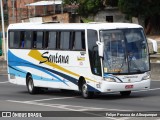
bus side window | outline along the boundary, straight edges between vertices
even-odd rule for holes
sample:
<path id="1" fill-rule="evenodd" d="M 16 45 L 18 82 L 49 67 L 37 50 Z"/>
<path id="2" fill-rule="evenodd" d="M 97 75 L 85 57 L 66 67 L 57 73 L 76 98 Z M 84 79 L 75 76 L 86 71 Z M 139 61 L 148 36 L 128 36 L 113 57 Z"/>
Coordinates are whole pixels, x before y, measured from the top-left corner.
<path id="1" fill-rule="evenodd" d="M 12 32 L 12 30 L 9 34 L 9 42 L 10 48 L 19 48 L 20 40 L 20 33 L 21 32 L 17 31 Z"/>
<path id="2" fill-rule="evenodd" d="M 56 34 L 57 38 L 56 36 L 56 49 L 60 49 L 60 45 L 61 33 L 59 30 Z"/>
<path id="3" fill-rule="evenodd" d="M 49 32 L 48 35 L 48 39 L 47 48 L 50 49 L 56 49 L 56 36 L 57 38 L 56 32 Z"/>
<path id="4" fill-rule="evenodd" d="M 34 31 L 33 33 L 33 37 L 32 48 L 36 48 L 36 44 L 37 36 L 37 31 Z"/>
<path id="5" fill-rule="evenodd" d="M 34 35 L 33 44 L 33 48 L 37 48 L 42 49 L 43 47 L 43 40 L 44 36 L 43 38 L 43 32 L 34 32 L 33 35 L 34 33 L 33 37 Z"/>
<path id="6" fill-rule="evenodd" d="M 60 49 L 64 50 L 68 50 L 69 48 L 70 36 L 70 32 L 66 31 L 68 32 L 61 32 L 60 41 Z"/>
<path id="7" fill-rule="evenodd" d="M 81 38 L 82 44 L 82 49 L 85 50 L 86 49 L 85 42 L 85 31 L 83 31 L 81 32 L 82 40 Z"/>
<path id="8" fill-rule="evenodd" d="M 73 37 L 74 35 L 73 40 L 73 50 L 85 50 L 85 35 L 84 31 L 78 31 L 74 32 L 74 33 Z"/>
<path id="9" fill-rule="evenodd" d="M 20 48 L 24 48 L 24 31 L 21 31 L 20 34 L 20 46 L 19 44 Z"/>
<path id="10" fill-rule="evenodd" d="M 47 31 L 42 33 L 44 34 L 43 37 L 43 48 L 47 48 L 48 50 L 48 46 L 49 42 L 48 44 L 49 40 L 49 32 Z"/>
<path id="11" fill-rule="evenodd" d="M 14 32 L 9 32 L 9 44 L 10 48 L 13 48 L 14 46 Z"/>
<path id="12" fill-rule="evenodd" d="M 25 31 L 24 36 L 24 48 L 31 48 L 32 38 L 33 38 L 33 34 L 32 33 L 34 32 L 29 31 Z"/>

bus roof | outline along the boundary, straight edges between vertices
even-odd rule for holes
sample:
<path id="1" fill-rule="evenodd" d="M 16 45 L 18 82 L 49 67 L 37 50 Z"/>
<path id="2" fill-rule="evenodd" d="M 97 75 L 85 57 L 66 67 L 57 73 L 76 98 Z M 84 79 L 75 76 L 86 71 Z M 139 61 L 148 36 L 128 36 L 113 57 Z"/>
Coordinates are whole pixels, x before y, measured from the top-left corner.
<path id="1" fill-rule="evenodd" d="M 106 29 L 104 30 L 109 29 L 116 29 L 131 28 L 141 28 L 143 27 L 137 24 L 127 23 L 17 23 L 15 24 L 10 24 L 8 28 L 9 29 L 36 29 L 34 30 L 40 29 L 44 29 L 42 30 L 49 29 L 53 30 L 56 29 L 64 29 L 62 30 L 67 29 L 65 30 L 70 29 L 79 30 L 84 29 L 88 29 L 101 30 Z"/>

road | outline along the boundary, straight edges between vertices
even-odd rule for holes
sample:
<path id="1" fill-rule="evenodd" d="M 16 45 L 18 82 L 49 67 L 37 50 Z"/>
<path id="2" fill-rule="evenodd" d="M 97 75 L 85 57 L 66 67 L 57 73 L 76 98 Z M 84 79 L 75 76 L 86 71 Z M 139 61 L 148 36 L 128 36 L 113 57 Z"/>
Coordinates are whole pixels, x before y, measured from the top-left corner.
<path id="1" fill-rule="evenodd" d="M 151 84 L 151 89 L 148 91 L 141 91 L 133 92 L 130 97 L 121 97 L 119 93 L 98 95 L 95 96 L 94 99 L 83 99 L 79 93 L 77 92 L 70 91 L 66 92 L 62 92 L 59 90 L 49 89 L 49 91 L 47 91 L 41 94 L 33 95 L 28 94 L 26 87 L 12 84 L 7 81 L 7 76 L 5 75 L 0 75 L 0 111 L 71 111 L 65 114 L 70 114 L 74 116 L 73 114 L 74 114 L 78 114 L 74 112 L 79 110 L 78 115 L 81 116 L 81 114 L 88 116 L 93 115 L 95 120 L 96 119 L 106 119 L 105 117 L 98 117 L 102 115 L 98 113 L 87 112 L 90 111 L 126 111 L 160 111 L 160 81 L 152 81 Z M 128 117 L 121 117 L 122 120 L 129 120 L 134 119 L 136 118 Z M 120 119 L 116 117 L 108 117 L 106 118 L 111 120 L 114 119 L 118 119 L 116 120 Z M 60 119 L 59 113 L 55 113 L 58 118 L 55 119 Z M 63 118 L 60 118 L 62 119 L 69 120 L 68 116 Z M 160 120 L 160 118 L 153 118 L 156 120 Z M 86 117 L 89 120 L 94 118 Z M 77 116 L 77 120 L 82 118 Z M 47 118 L 50 119 L 52 118 Z M 152 118 L 147 118 L 150 119 Z"/>

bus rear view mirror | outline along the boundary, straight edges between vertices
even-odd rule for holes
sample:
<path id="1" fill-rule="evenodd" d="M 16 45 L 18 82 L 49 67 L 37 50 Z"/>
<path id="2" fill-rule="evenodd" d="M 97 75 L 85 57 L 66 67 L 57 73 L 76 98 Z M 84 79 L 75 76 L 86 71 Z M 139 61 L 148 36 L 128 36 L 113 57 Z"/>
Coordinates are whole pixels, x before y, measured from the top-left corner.
<path id="1" fill-rule="evenodd" d="M 98 41 L 96 43 L 98 46 L 98 52 L 100 57 L 103 57 L 104 48 L 104 44 L 102 42 Z"/>
<path id="2" fill-rule="evenodd" d="M 157 41 L 153 40 L 154 39 L 147 38 L 149 46 L 149 53 L 150 55 L 158 53 L 157 52 L 158 46 L 157 45 Z"/>

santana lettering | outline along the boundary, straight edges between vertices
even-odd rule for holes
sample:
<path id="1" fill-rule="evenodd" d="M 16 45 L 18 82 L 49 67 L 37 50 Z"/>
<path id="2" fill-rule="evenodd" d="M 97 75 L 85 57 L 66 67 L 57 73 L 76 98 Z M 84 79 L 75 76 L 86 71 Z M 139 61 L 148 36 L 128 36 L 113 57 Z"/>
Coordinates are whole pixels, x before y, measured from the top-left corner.
<path id="1" fill-rule="evenodd" d="M 62 64 L 60 63 L 69 64 L 69 56 L 67 55 L 68 56 L 62 55 L 58 55 L 58 53 L 55 54 L 57 55 L 49 55 L 48 57 L 49 52 L 44 52 L 42 55 L 42 57 L 46 59 L 47 60 L 40 61 L 39 65 L 40 64 L 47 62 L 55 63 L 59 63 Z"/>

